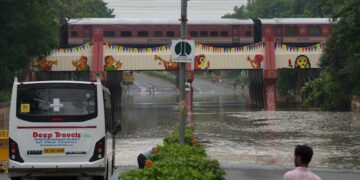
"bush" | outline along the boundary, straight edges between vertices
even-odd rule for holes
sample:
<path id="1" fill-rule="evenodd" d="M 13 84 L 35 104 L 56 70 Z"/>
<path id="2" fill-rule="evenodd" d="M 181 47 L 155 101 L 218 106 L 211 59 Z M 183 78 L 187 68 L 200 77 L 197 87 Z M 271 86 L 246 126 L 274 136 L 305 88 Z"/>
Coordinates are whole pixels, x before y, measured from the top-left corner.
<path id="1" fill-rule="evenodd" d="M 186 127 L 185 130 L 185 144 L 192 145 L 198 144 L 197 143 L 194 137 L 193 129 L 189 127 Z M 180 143 L 179 142 L 179 131 L 177 128 L 172 134 L 168 136 L 163 140 L 165 145 L 168 144 Z"/>
<path id="2" fill-rule="evenodd" d="M 2 102 L 9 101 L 11 98 L 11 93 L 9 91 L 1 90 L 0 91 L 0 102 Z"/>
<path id="3" fill-rule="evenodd" d="M 192 143 L 194 139 L 193 132 L 191 128 L 186 129 L 185 137 L 187 137 L 186 144 L 180 144 L 178 141 L 178 132 L 176 131 L 169 136 L 164 139 L 164 146 L 159 146 L 160 149 L 158 153 L 152 154 L 149 158 L 153 163 L 151 167 L 146 167 L 142 170 L 134 170 L 121 174 L 120 178 L 125 180 L 142 179 L 192 179 L 207 180 L 211 179 L 218 180 L 223 180 L 225 172 L 220 166 L 217 160 L 209 159 L 204 148 L 201 145 Z"/>

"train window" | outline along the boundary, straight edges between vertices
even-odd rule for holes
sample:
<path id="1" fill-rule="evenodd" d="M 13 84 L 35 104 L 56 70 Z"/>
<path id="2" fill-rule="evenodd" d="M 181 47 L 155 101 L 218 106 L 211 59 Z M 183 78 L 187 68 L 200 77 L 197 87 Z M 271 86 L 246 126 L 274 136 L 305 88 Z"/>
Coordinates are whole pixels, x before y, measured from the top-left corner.
<path id="1" fill-rule="evenodd" d="M 308 29 L 308 35 L 311 36 L 320 36 L 321 34 L 321 27 L 319 26 L 310 26 Z"/>
<path id="2" fill-rule="evenodd" d="M 198 36 L 198 32 L 196 31 L 191 31 L 190 34 L 192 37 L 197 37 Z"/>
<path id="3" fill-rule="evenodd" d="M 287 26 L 289 27 L 285 27 L 285 36 L 295 36 L 299 35 L 299 27 L 297 26 Z"/>
<path id="4" fill-rule="evenodd" d="M 148 35 L 148 31 L 138 31 L 138 33 L 137 33 L 139 37 L 147 37 Z"/>
<path id="5" fill-rule="evenodd" d="M 173 31 L 167 31 L 167 37 L 174 37 L 175 36 L 175 32 Z"/>
<path id="6" fill-rule="evenodd" d="M 252 35 L 251 31 L 246 31 L 245 36 L 247 37 L 251 37 Z"/>
<path id="7" fill-rule="evenodd" d="M 154 34 L 155 37 L 159 37 L 163 36 L 163 32 L 161 31 L 155 31 Z"/>
<path id="8" fill-rule="evenodd" d="M 200 31 L 200 36 L 203 37 L 207 37 L 208 35 L 208 31 Z"/>
<path id="9" fill-rule="evenodd" d="M 91 31 L 91 26 L 84 26 L 83 33 L 83 37 L 86 38 L 91 38 L 92 34 Z"/>
<path id="10" fill-rule="evenodd" d="M 219 36 L 219 32 L 217 31 L 211 31 L 210 34 L 211 37 L 218 37 Z"/>
<path id="11" fill-rule="evenodd" d="M 78 36 L 77 31 L 71 31 L 71 37 L 77 37 Z"/>
<path id="12" fill-rule="evenodd" d="M 223 37 L 228 37 L 229 35 L 228 31 L 221 31 L 220 35 Z"/>
<path id="13" fill-rule="evenodd" d="M 123 37 L 131 37 L 132 36 L 132 32 L 130 31 L 123 31 L 119 34 Z"/>
<path id="14" fill-rule="evenodd" d="M 115 37 L 115 32 L 113 31 L 104 31 L 104 37 Z"/>

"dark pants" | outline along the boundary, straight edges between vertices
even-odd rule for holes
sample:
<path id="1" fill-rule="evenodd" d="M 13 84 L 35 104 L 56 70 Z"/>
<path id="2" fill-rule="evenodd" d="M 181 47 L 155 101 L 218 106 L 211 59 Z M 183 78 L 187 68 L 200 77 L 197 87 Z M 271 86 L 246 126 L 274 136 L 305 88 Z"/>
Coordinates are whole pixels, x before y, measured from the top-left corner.
<path id="1" fill-rule="evenodd" d="M 140 153 L 137 158 L 139 169 L 144 169 L 146 160 L 146 157 L 141 153 Z"/>

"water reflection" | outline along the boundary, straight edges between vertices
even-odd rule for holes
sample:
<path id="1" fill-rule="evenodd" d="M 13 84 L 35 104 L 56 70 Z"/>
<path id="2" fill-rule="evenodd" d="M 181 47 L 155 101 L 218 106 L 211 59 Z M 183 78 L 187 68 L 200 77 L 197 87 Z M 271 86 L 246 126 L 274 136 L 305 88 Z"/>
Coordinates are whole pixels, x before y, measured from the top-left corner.
<path id="1" fill-rule="evenodd" d="M 293 148 L 299 144 L 307 144 L 313 147 L 315 153 L 311 165 L 315 167 L 323 167 L 353 169 L 360 169 L 360 115 L 347 112 L 289 111 L 277 111 L 273 112 L 253 111 L 247 104 L 242 96 L 236 95 L 227 95 L 219 96 L 194 94 L 193 121 L 197 135 L 205 146 L 210 156 L 214 157 L 222 163 L 231 164 L 293 166 Z M 129 147 L 121 150 L 121 155 L 126 157 L 115 164 L 118 165 L 135 165 L 135 157 L 127 157 L 134 156 L 145 148 L 155 143 L 161 143 L 161 138 L 173 130 L 178 123 L 179 118 L 178 109 L 178 101 L 176 95 L 154 96 L 145 96 L 133 95 L 124 99 L 121 113 L 123 130 L 120 134 L 119 147 Z M 134 146 L 138 148 L 129 148 Z"/>

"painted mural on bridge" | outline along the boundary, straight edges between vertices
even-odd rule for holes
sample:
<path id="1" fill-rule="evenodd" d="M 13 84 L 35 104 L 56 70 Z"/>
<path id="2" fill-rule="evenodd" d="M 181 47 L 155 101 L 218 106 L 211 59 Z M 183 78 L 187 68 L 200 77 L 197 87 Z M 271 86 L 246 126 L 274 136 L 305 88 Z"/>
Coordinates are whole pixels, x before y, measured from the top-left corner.
<path id="1" fill-rule="evenodd" d="M 41 56 L 33 60 L 32 70 L 37 71 L 90 71 L 93 63 L 93 53 L 91 44 L 84 44 L 84 45 L 77 47 L 72 48 L 68 48 L 54 49 L 49 56 L 45 57 L 46 56 Z"/>
<path id="2" fill-rule="evenodd" d="M 294 47 L 279 43 L 275 43 L 274 45 L 275 49 L 276 68 L 278 69 L 285 68 L 295 68 L 299 69 L 314 68 L 320 68 L 319 64 L 319 60 L 323 51 L 326 47 L 326 43 L 325 42 L 311 46 L 303 47 Z"/>
<path id="3" fill-rule="evenodd" d="M 102 65 L 98 67 L 98 71 L 115 71 L 138 70 L 156 70 L 175 71 L 179 68 L 178 64 L 171 59 L 170 45 L 147 48 L 138 48 L 106 44 L 103 47 L 103 52 Z M 195 70 L 216 70 L 239 69 L 264 69 L 266 61 L 265 48 L 265 42 L 245 46 L 228 48 L 208 46 L 201 44 L 196 44 L 196 55 L 194 61 Z M 40 57 L 34 60 L 33 66 L 35 71 L 88 71 L 93 70 L 93 47 L 90 43 L 78 47 L 62 49 L 55 49 L 48 57 Z M 278 43 L 274 43 L 276 69 L 285 68 L 319 68 L 319 59 L 325 47 L 325 43 L 321 43 L 313 46 L 305 47 L 293 47 Z"/>
<path id="4" fill-rule="evenodd" d="M 79 59 L 77 60 L 72 61 L 72 65 L 74 66 L 76 72 L 77 71 L 90 71 L 90 66 L 88 64 L 88 60 L 87 56 L 81 55 Z"/>

